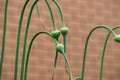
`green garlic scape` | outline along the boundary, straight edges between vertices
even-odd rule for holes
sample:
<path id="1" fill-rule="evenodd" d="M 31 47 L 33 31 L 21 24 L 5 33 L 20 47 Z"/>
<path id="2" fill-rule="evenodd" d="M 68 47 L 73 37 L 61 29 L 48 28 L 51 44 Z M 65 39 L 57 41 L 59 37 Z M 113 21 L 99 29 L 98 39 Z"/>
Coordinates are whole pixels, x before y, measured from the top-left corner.
<path id="1" fill-rule="evenodd" d="M 120 35 L 116 35 L 114 38 L 115 41 L 120 43 Z"/>
<path id="2" fill-rule="evenodd" d="M 60 31 L 59 30 L 55 30 L 51 32 L 51 33 L 54 38 L 58 39 L 60 35 Z"/>
<path id="3" fill-rule="evenodd" d="M 104 63 L 104 59 L 106 48 L 106 47 L 110 34 L 112 34 L 114 38 L 112 39 L 115 41 L 120 43 L 120 33 L 118 36 L 114 31 L 115 29 L 120 28 L 120 26 L 119 26 L 112 28 L 112 29 L 106 26 L 97 26 L 92 29 L 91 30 L 88 35 L 86 39 L 86 41 L 84 51 L 83 59 L 82 70 L 82 74 L 77 77 L 73 77 L 72 71 L 69 62 L 66 51 L 66 43 L 67 45 L 66 37 L 69 31 L 69 29 L 65 26 L 65 22 L 63 13 L 60 5 L 58 1 L 59 0 L 52 0 L 55 4 L 58 9 L 60 14 L 62 27 L 61 26 L 60 31 L 57 27 L 56 21 L 55 20 L 53 11 L 51 6 L 49 0 L 45 0 L 45 1 L 47 5 L 48 6 L 52 21 L 54 30 L 50 32 L 46 31 L 41 31 L 36 33 L 32 38 L 28 46 L 28 50 L 26 49 L 27 43 L 28 34 L 30 23 L 31 18 L 33 10 L 34 10 L 35 4 L 37 9 L 38 15 L 40 18 L 41 20 L 41 16 L 38 4 L 37 2 L 40 0 L 35 0 L 30 10 L 27 23 L 26 25 L 24 41 L 22 56 L 22 63 L 21 67 L 20 80 L 27 80 L 27 76 L 29 65 L 29 60 L 31 52 L 31 50 L 33 43 L 37 37 L 38 35 L 45 34 L 52 38 L 52 39 L 55 43 L 56 48 L 56 52 L 54 62 L 54 66 L 53 71 L 52 80 L 54 80 L 54 72 L 56 68 L 57 61 L 59 53 L 61 53 L 62 54 L 64 58 L 66 63 L 65 64 L 67 67 L 69 78 L 71 80 L 85 80 L 85 69 L 86 59 L 87 51 L 89 40 L 93 32 L 98 29 L 101 28 L 108 30 L 109 32 L 106 38 L 104 45 L 101 59 L 100 72 L 99 80 L 102 80 L 103 72 Z M 21 35 L 22 21 L 24 16 L 25 10 L 29 1 L 30 0 L 26 0 L 22 10 L 21 13 L 18 29 L 17 39 L 16 48 L 15 64 L 14 73 L 14 80 L 17 80 L 18 78 L 18 64 L 19 56 L 20 40 Z M 3 37 L 2 40 L 2 46 L 0 58 L 0 80 L 2 79 L 2 68 L 4 60 L 4 54 L 5 46 L 6 34 L 7 22 L 8 0 L 6 0 L 5 6 L 4 19 Z M 59 41 L 59 37 L 61 33 L 63 37 L 63 43 L 62 45 Z"/>
<path id="4" fill-rule="evenodd" d="M 25 31 L 24 35 L 25 33 L 24 40 L 23 48 L 22 57 L 22 62 L 21 69 L 21 73 L 20 76 L 21 74 L 20 80 L 24 80 L 23 79 L 24 72 L 23 74 L 24 70 L 25 58 L 25 56 L 27 44 L 28 33 L 30 24 L 30 22 L 32 14 L 33 11 L 35 6 L 39 0 L 35 0 L 34 3 L 33 3 L 29 13 L 28 19 Z M 18 65 L 18 61 L 16 64 Z M 16 80 L 18 78 L 14 79 Z M 16 73 L 15 72 L 15 74 L 16 74 Z"/>
<path id="5" fill-rule="evenodd" d="M 66 36 L 69 30 L 67 27 L 64 27 L 60 29 L 61 34 L 65 36 Z"/>
<path id="6" fill-rule="evenodd" d="M 111 32 L 109 32 L 104 43 L 104 45 L 102 53 L 101 59 L 100 72 L 99 80 L 102 80 L 103 72 L 104 64 L 104 60 L 106 48 L 108 42 Z M 120 28 L 120 26 L 115 26 L 117 27 L 113 27 L 112 30 L 114 30 Z"/>
<path id="7" fill-rule="evenodd" d="M 64 48 L 63 44 L 58 43 L 56 46 L 56 50 L 60 52 L 61 54 L 62 52 L 63 54 Z"/>
<path id="8" fill-rule="evenodd" d="M 110 28 L 106 26 L 97 26 L 92 29 L 91 30 L 88 35 L 86 39 L 86 41 L 84 51 L 83 61 L 82 68 L 82 76 L 81 74 L 82 80 L 84 80 L 84 74 L 85 76 L 84 72 L 85 74 L 85 70 L 86 58 L 87 50 L 88 44 L 90 37 L 94 31 L 100 28 L 106 29 L 107 30 L 111 33 L 112 33 L 115 38 L 116 34 L 111 28 Z"/>
<path id="9" fill-rule="evenodd" d="M 0 80 L 1 80 L 2 74 L 2 70 L 4 59 L 5 45 L 6 41 L 5 43 L 6 39 L 6 34 L 7 22 L 7 18 L 8 6 L 8 2 L 9 4 L 8 0 L 6 0 L 4 14 L 4 21 L 3 32 L 2 41 L 2 45 L 0 46 L 2 46 L 0 58 Z"/>

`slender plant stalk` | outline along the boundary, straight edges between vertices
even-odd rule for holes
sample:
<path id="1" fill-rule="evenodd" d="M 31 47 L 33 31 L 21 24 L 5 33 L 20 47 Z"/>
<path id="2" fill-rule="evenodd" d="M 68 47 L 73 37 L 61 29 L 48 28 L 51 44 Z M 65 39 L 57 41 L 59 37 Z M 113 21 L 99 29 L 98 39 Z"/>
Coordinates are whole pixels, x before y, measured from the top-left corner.
<path id="1" fill-rule="evenodd" d="M 49 0 L 45 0 L 49 9 L 51 16 L 53 24 L 54 30 L 57 30 L 56 22 L 55 21 L 54 16 L 51 5 L 50 4 Z"/>
<path id="2" fill-rule="evenodd" d="M 66 62 L 69 74 L 70 80 L 73 80 L 73 77 L 71 69 L 67 56 L 65 52 L 63 50 L 63 55 L 65 59 L 65 63 Z"/>
<path id="3" fill-rule="evenodd" d="M 63 29 L 65 26 L 65 22 L 64 17 L 61 6 L 60 5 L 58 1 L 59 0 L 53 0 L 53 1 L 56 5 L 59 11 L 61 17 L 62 27 Z M 64 47 L 64 51 L 67 55 L 66 48 L 66 35 L 63 35 L 63 39 Z M 65 67 L 67 74 L 68 72 L 66 68 L 66 62 L 65 65 Z"/>
<path id="4" fill-rule="evenodd" d="M 54 16 L 51 5 L 50 4 L 49 0 L 45 0 L 49 9 L 51 16 L 53 24 L 54 30 L 54 31 L 57 30 L 56 22 L 55 21 Z M 54 69 L 52 77 L 52 80 L 54 79 L 54 73 L 56 69 L 56 65 L 58 57 L 58 51 L 56 51 L 56 53 L 54 61 Z M 58 42 L 58 37 L 57 40 Z"/>
<path id="5" fill-rule="evenodd" d="M 56 53 L 54 63 L 54 68 L 55 70 L 56 66 L 58 55 L 58 51 L 56 51 Z"/>
<path id="6" fill-rule="evenodd" d="M 35 0 L 35 1 L 32 6 L 30 10 L 30 13 L 29 14 L 27 23 L 25 33 L 24 40 L 23 51 L 22 55 L 22 59 L 21 72 L 20 80 L 23 80 L 24 70 L 24 66 L 25 56 L 26 50 L 27 40 L 29 28 L 31 18 L 33 10 L 35 5 L 39 0 Z"/>
<path id="7" fill-rule="evenodd" d="M 27 0 L 24 5 L 21 13 L 19 24 L 18 30 L 17 41 L 16 50 L 16 54 L 15 65 L 14 76 L 14 80 L 17 80 L 17 76 L 18 68 L 18 57 L 19 59 L 18 55 L 19 57 L 19 53 L 20 39 L 21 34 L 22 22 L 25 10 L 26 7 L 29 1 L 30 0 Z"/>
<path id="8" fill-rule="evenodd" d="M 54 73 L 56 69 L 56 67 L 58 56 L 58 51 L 56 49 L 56 53 L 54 61 L 54 67 L 52 76 L 52 80 L 54 80 Z"/>
<path id="9" fill-rule="evenodd" d="M 53 38 L 51 33 L 44 31 L 40 31 L 42 32 L 39 32 L 33 36 L 33 37 L 30 42 L 27 53 L 25 66 L 25 70 L 24 74 L 25 72 L 24 80 L 27 80 L 27 76 L 28 68 L 28 63 L 29 61 L 31 48 L 34 41 L 38 35 L 42 34 L 46 34 L 52 38 L 55 42 L 57 44 L 58 43 L 56 39 Z"/>
<path id="10" fill-rule="evenodd" d="M 65 22 L 63 13 L 60 5 L 57 0 L 53 0 L 53 1 L 56 5 L 60 13 L 62 23 L 62 27 L 65 27 Z M 64 47 L 64 51 L 66 54 L 66 35 L 63 35 Z"/>
<path id="11" fill-rule="evenodd" d="M 40 9 L 39 8 L 38 3 L 36 3 L 36 7 L 38 14 L 39 18 L 41 19 Z"/>
<path id="12" fill-rule="evenodd" d="M 53 1 L 56 5 L 60 13 L 62 25 L 62 27 L 65 27 L 65 22 L 64 17 L 61 6 L 60 5 L 57 0 L 53 0 Z M 63 35 L 64 48 L 64 52 L 66 53 L 66 35 Z"/>
<path id="13" fill-rule="evenodd" d="M 1 80 L 2 74 L 2 70 L 4 59 L 5 46 L 6 34 L 6 30 L 7 26 L 6 28 L 7 24 L 7 17 L 8 5 L 8 0 L 6 0 L 5 6 L 4 17 L 4 25 L 3 30 L 3 34 L 2 38 L 3 36 L 2 41 L 2 48 L 1 55 L 0 60 L 1 58 L 0 63 L 0 80 Z"/>
<path id="14" fill-rule="evenodd" d="M 101 28 L 107 29 L 110 33 L 112 33 L 115 38 L 116 35 L 117 34 L 113 32 L 112 29 L 108 28 L 110 27 L 102 26 L 96 26 L 98 27 L 94 27 L 89 33 L 86 40 L 84 51 L 83 61 L 82 68 L 82 73 L 81 77 L 82 75 L 82 80 L 84 80 L 84 76 L 85 68 L 86 56 L 88 44 L 89 39 L 91 35 L 96 29 Z"/>
<path id="15" fill-rule="evenodd" d="M 38 14 L 40 21 L 40 23 L 42 24 L 44 31 L 45 29 L 45 24 L 44 24 L 42 19 L 41 16 L 40 10 L 38 4 L 39 3 L 36 3 L 36 7 Z"/>
<path id="16" fill-rule="evenodd" d="M 60 13 L 62 23 L 62 27 L 65 27 L 65 22 L 62 10 L 60 5 L 57 0 L 53 0 L 53 1 L 56 5 L 57 6 Z"/>
<path id="17" fill-rule="evenodd" d="M 111 33 L 110 31 L 107 36 L 105 41 L 103 50 L 101 60 L 100 73 L 100 75 L 99 80 L 102 80 L 103 72 L 104 60 L 104 59 L 106 48 L 107 43 Z M 120 28 L 120 26 L 119 26 L 112 28 L 112 30 L 114 30 Z"/>

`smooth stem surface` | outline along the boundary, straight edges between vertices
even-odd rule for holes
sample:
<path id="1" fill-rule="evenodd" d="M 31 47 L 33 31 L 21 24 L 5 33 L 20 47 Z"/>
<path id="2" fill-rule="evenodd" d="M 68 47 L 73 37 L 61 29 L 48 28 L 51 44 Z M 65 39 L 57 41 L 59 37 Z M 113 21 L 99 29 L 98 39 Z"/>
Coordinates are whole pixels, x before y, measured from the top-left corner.
<path id="1" fill-rule="evenodd" d="M 39 3 L 36 3 L 36 7 L 38 14 L 39 18 L 41 19 L 40 10 L 38 4 Z"/>
<path id="2" fill-rule="evenodd" d="M 65 27 L 65 22 L 64 17 L 61 6 L 60 5 L 57 0 L 53 0 L 53 1 L 56 5 L 57 6 L 60 13 L 61 18 L 62 22 L 62 27 Z"/>
<path id="3" fill-rule="evenodd" d="M 60 5 L 57 0 L 53 0 L 53 1 L 56 5 L 57 6 L 60 13 L 62 23 L 62 27 L 65 27 L 65 22 L 64 17 L 61 6 Z M 66 36 L 63 35 L 64 46 L 64 50 L 66 54 Z"/>
<path id="4" fill-rule="evenodd" d="M 56 69 L 56 67 L 58 56 L 58 51 L 56 49 L 56 53 L 54 61 L 54 67 L 52 76 L 52 80 L 54 79 L 54 73 Z"/>
<path id="5" fill-rule="evenodd" d="M 105 41 L 103 50 L 101 60 L 100 73 L 100 75 L 99 80 L 102 80 L 103 72 L 104 60 L 105 53 L 106 49 L 106 46 L 108 42 L 108 40 L 110 36 L 111 32 L 109 32 L 107 36 Z M 114 30 L 120 28 L 120 26 L 116 26 L 118 27 L 115 27 L 111 30 Z"/>
<path id="6" fill-rule="evenodd" d="M 38 4 L 39 3 L 36 3 L 36 7 L 38 14 L 40 21 L 44 29 L 45 29 L 45 25 L 43 23 L 41 16 L 40 10 Z"/>
<path id="7" fill-rule="evenodd" d="M 53 0 L 54 3 L 56 4 L 57 7 L 57 6 L 60 13 L 60 16 L 61 16 L 61 21 L 62 21 L 62 27 L 65 27 L 65 20 L 64 20 L 64 15 L 63 14 L 61 6 L 60 6 L 59 2 L 57 0 Z M 63 35 L 64 51 L 66 53 L 66 35 Z M 66 65 L 66 64 L 65 64 Z M 66 66 L 65 67 L 66 67 Z"/>
<path id="8" fill-rule="evenodd" d="M 58 57 L 58 51 L 56 49 L 56 53 L 54 61 L 54 69 L 56 69 L 56 65 Z"/>
<path id="9" fill-rule="evenodd" d="M 69 74 L 70 80 L 73 80 L 73 77 L 71 69 L 67 56 L 65 52 L 63 50 L 63 55 L 66 62 Z"/>
<path id="10" fill-rule="evenodd" d="M 57 6 L 60 13 L 62 23 L 62 27 L 65 27 L 65 22 L 62 10 L 60 5 L 57 0 L 53 0 L 53 1 L 56 5 Z M 64 47 L 64 51 L 66 54 L 66 35 L 63 35 Z"/>
<path id="11" fill-rule="evenodd" d="M 116 34 L 112 31 L 113 30 L 108 27 L 104 26 L 96 26 L 98 27 L 94 27 L 89 33 L 86 40 L 84 51 L 83 61 L 82 68 L 82 80 L 84 80 L 84 75 L 85 69 L 86 57 L 87 50 L 88 44 L 89 39 L 91 35 L 96 29 L 103 28 L 107 30 L 111 33 L 114 35 L 112 36 L 116 36 Z"/>
<path id="12" fill-rule="evenodd" d="M 0 63 L 0 80 L 1 80 L 2 74 L 2 70 L 4 59 L 5 46 L 6 35 L 6 31 L 7 21 L 7 17 L 8 5 L 8 0 L 6 0 L 5 6 L 4 17 L 4 25 L 3 30 L 3 34 L 2 38 L 3 36 L 2 41 L 2 48 L 1 55 L 0 60 L 1 58 Z"/>
<path id="13" fill-rule="evenodd" d="M 14 80 L 17 80 L 17 76 L 18 68 L 18 64 L 17 66 L 18 62 L 19 50 L 20 42 L 20 38 L 22 25 L 23 16 L 25 11 L 25 9 L 29 1 L 30 0 L 27 0 L 24 5 L 21 13 L 19 24 L 18 30 L 17 41 L 16 50 L 16 54 L 15 65 L 14 76 Z"/>
<path id="14" fill-rule="evenodd" d="M 24 70 L 24 66 L 25 58 L 26 49 L 27 41 L 28 34 L 30 22 L 33 10 L 35 5 L 38 1 L 39 0 L 35 0 L 35 1 L 32 6 L 30 10 L 30 13 L 29 14 L 27 23 L 25 33 L 24 40 L 23 51 L 22 55 L 22 59 L 21 72 L 20 80 L 23 80 L 23 76 L 24 74 L 23 75 Z"/>
<path id="15" fill-rule="evenodd" d="M 42 34 L 46 34 L 52 38 L 55 42 L 57 44 L 58 43 L 57 40 L 56 40 L 53 38 L 51 33 L 44 31 L 40 31 L 42 32 L 39 32 L 33 36 L 32 40 L 31 40 L 28 48 L 26 60 L 25 66 L 25 70 L 24 74 L 25 72 L 24 80 L 27 80 L 27 76 L 28 68 L 28 63 L 29 61 L 31 48 L 34 41 L 37 37 L 38 35 Z"/>
<path id="16" fill-rule="evenodd" d="M 64 36 L 63 34 L 63 38 L 64 46 L 64 51 L 66 54 L 66 35 Z"/>
<path id="17" fill-rule="evenodd" d="M 53 24 L 54 30 L 57 30 L 57 28 L 54 16 L 51 5 L 50 4 L 49 0 L 45 0 L 49 9 L 51 16 Z"/>

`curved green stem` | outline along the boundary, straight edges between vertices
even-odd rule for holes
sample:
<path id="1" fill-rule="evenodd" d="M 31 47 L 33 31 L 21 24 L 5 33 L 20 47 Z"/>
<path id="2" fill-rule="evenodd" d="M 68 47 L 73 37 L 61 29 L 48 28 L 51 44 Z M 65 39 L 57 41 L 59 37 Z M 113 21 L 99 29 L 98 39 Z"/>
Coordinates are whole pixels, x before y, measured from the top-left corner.
<path id="1" fill-rule="evenodd" d="M 73 80 L 72 70 L 71 69 L 67 56 L 65 52 L 63 50 L 63 53 L 62 53 L 66 62 L 69 74 L 70 80 Z"/>
<path id="2" fill-rule="evenodd" d="M 54 39 L 55 43 L 58 44 L 57 40 L 55 40 L 52 36 L 52 34 L 48 32 L 44 31 L 40 32 L 39 32 L 33 36 L 32 40 L 30 42 L 27 53 L 25 66 L 25 70 L 24 74 L 25 72 L 24 80 L 27 80 L 27 75 L 28 69 L 28 65 L 30 54 L 31 48 L 34 41 L 38 35 L 42 34 L 46 34 L 50 36 L 50 38 L 51 36 L 53 40 Z"/>
<path id="3" fill-rule="evenodd" d="M 7 17 L 8 5 L 8 0 L 6 0 L 5 6 L 4 17 L 4 23 L 3 34 L 2 38 L 3 36 L 2 41 L 2 47 L 1 56 L 0 60 L 1 58 L 0 63 L 0 78 L 1 80 L 2 73 L 2 69 L 4 60 L 4 56 L 5 46 L 6 35 L 6 31 L 7 21 Z"/>
<path id="4" fill-rule="evenodd" d="M 116 34 L 112 31 L 113 30 L 108 27 L 104 26 L 96 26 L 98 27 L 94 27 L 89 33 L 86 40 L 84 51 L 83 61 L 82 68 L 82 80 L 84 80 L 84 76 L 85 68 L 86 56 L 88 44 L 89 39 L 93 31 L 94 31 L 99 28 L 103 28 L 108 30 L 109 32 L 113 34 L 113 36 L 116 36 Z"/>
<path id="5" fill-rule="evenodd" d="M 63 13 L 60 5 L 57 0 L 53 0 L 53 1 L 56 5 L 57 6 L 60 13 L 62 23 L 62 27 L 65 27 L 65 22 Z M 64 46 L 64 50 L 66 54 L 66 34 L 65 36 L 63 35 Z"/>
<path id="6" fill-rule="evenodd" d="M 65 27 L 65 22 L 62 10 L 60 5 L 57 0 L 53 0 L 53 1 L 56 5 L 57 6 L 60 13 L 61 18 L 62 22 L 62 27 Z"/>
<path id="7" fill-rule="evenodd" d="M 110 31 L 107 36 L 105 41 L 103 50 L 101 60 L 100 73 L 100 78 L 98 79 L 102 80 L 102 75 L 103 77 L 102 73 L 103 75 L 103 69 L 104 63 L 104 59 L 106 48 L 107 43 L 111 33 Z M 120 26 L 118 26 L 111 29 L 114 30 L 118 28 L 120 28 Z"/>
<path id="8" fill-rule="evenodd" d="M 18 64 L 17 66 L 18 62 L 19 50 L 20 42 L 20 38 L 22 25 L 23 16 L 25 11 L 25 9 L 29 1 L 30 0 L 27 0 L 24 5 L 21 13 L 19 24 L 18 32 L 17 39 L 16 52 L 15 67 L 14 74 L 14 80 L 17 80 L 17 76 Z"/>
<path id="9" fill-rule="evenodd" d="M 60 13 L 62 23 L 62 27 L 65 27 L 65 22 L 64 17 L 61 6 L 60 5 L 57 0 L 53 0 L 53 1 L 56 5 L 57 6 Z M 66 35 L 63 35 L 63 39 L 64 47 L 64 51 L 66 54 Z M 66 64 L 65 63 L 65 65 L 66 65 Z"/>
<path id="10" fill-rule="evenodd" d="M 22 59 L 21 72 L 20 80 L 23 80 L 23 77 L 24 73 L 23 75 L 24 70 L 24 66 L 25 56 L 26 50 L 27 40 L 29 28 L 31 18 L 33 10 L 35 5 L 39 0 L 35 0 L 35 1 L 32 6 L 30 10 L 30 11 L 27 23 L 26 28 L 24 39 L 23 51 L 22 55 Z"/>
<path id="11" fill-rule="evenodd" d="M 51 5 L 50 4 L 49 0 L 45 0 L 49 9 L 51 16 L 53 24 L 54 30 L 57 30 L 57 28 L 54 16 Z"/>

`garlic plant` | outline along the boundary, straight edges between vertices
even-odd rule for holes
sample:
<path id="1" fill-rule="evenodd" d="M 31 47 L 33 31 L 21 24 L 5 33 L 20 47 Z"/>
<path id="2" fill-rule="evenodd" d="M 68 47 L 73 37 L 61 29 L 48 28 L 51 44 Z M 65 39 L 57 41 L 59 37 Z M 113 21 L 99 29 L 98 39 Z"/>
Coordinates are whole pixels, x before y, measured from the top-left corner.
<path id="1" fill-rule="evenodd" d="M 29 14 L 27 23 L 25 31 L 24 43 L 23 47 L 22 58 L 22 63 L 21 67 L 20 80 L 27 80 L 28 67 L 29 59 L 31 52 L 31 48 L 33 43 L 35 39 L 38 35 L 45 34 L 51 37 L 52 39 L 55 43 L 56 48 L 56 52 L 54 62 L 54 70 L 53 72 L 55 71 L 56 67 L 56 65 L 59 53 L 60 54 L 62 54 L 64 58 L 66 63 L 69 76 L 69 79 L 72 80 L 85 80 L 85 66 L 86 62 L 87 48 L 89 41 L 90 36 L 91 36 L 94 31 L 100 28 L 106 29 L 108 32 L 108 34 L 105 41 L 102 54 L 100 70 L 100 76 L 99 80 L 102 80 L 102 76 L 104 64 L 104 57 L 106 49 L 106 47 L 110 34 L 114 35 L 113 36 L 113 40 L 120 43 L 120 35 L 118 35 L 113 31 L 116 29 L 120 28 L 120 26 L 119 26 L 112 28 L 112 29 L 106 26 L 97 26 L 92 29 L 91 30 L 88 35 L 86 39 L 86 43 L 85 44 L 83 60 L 82 69 L 82 74 L 77 77 L 73 77 L 72 71 L 70 66 L 69 61 L 67 57 L 66 49 L 66 45 L 67 41 L 66 40 L 68 32 L 69 34 L 69 29 L 70 28 L 66 27 L 63 13 L 60 5 L 58 1 L 56 0 L 52 0 L 58 9 L 61 17 L 61 23 L 62 25 L 60 29 L 57 28 L 57 25 L 55 20 L 53 11 L 50 3 L 49 0 L 45 0 L 47 7 L 48 5 L 49 10 L 53 25 L 54 30 L 50 32 L 43 30 L 45 31 L 41 31 L 37 32 L 36 33 L 32 38 L 29 45 L 28 50 L 29 51 L 25 51 L 27 50 L 26 48 L 28 36 L 28 34 L 30 23 L 31 18 L 33 10 L 35 6 L 35 4 L 38 12 L 39 17 L 41 16 L 40 14 L 40 10 L 38 6 L 38 1 L 40 0 L 35 0 L 31 7 Z M 16 50 L 15 62 L 14 75 L 14 80 L 17 80 L 18 76 L 18 63 L 20 42 L 21 32 L 22 27 L 22 23 L 25 11 L 28 4 L 30 0 L 26 0 L 26 2 L 24 4 L 23 8 L 21 12 L 20 20 L 19 21 L 17 37 Z M 2 77 L 2 70 L 4 59 L 5 44 L 6 36 L 7 21 L 7 17 L 8 5 L 9 1 L 7 0 L 6 1 L 4 16 L 4 21 L 2 41 L 2 49 L 0 56 L 0 80 L 2 80 L 1 75 Z M 59 42 L 59 36 L 62 35 L 63 37 L 63 44 Z M 53 74 L 52 80 L 54 79 L 54 73 Z"/>

